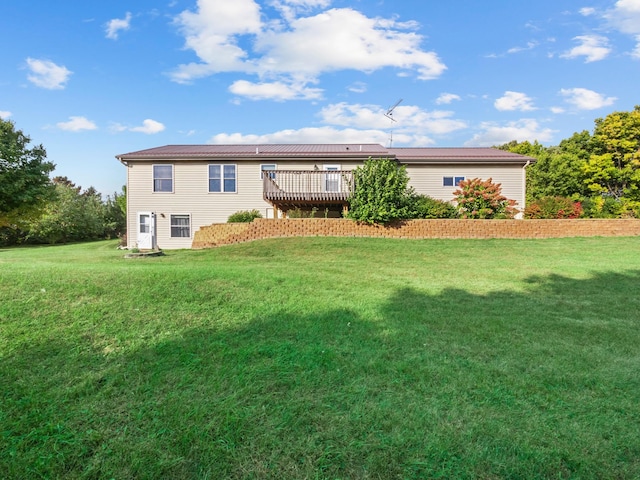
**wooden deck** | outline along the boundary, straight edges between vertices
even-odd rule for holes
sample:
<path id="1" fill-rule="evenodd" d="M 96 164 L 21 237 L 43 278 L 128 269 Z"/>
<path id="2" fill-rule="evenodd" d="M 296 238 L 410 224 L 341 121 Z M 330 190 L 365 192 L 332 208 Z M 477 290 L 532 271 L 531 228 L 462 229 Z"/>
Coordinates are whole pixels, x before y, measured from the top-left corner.
<path id="1" fill-rule="evenodd" d="M 288 210 L 294 208 L 308 208 L 333 205 L 338 206 L 346 206 L 353 189 L 353 171 L 339 170 L 332 171 L 300 170 L 272 170 L 263 172 L 263 190 L 264 198 L 280 210 Z"/>

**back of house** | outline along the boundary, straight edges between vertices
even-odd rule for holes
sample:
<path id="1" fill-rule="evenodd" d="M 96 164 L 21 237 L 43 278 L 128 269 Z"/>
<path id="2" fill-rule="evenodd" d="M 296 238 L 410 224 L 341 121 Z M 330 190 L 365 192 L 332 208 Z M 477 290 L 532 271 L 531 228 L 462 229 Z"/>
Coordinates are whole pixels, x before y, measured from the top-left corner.
<path id="1" fill-rule="evenodd" d="M 459 181 L 471 178 L 491 178 L 502 185 L 503 195 L 516 201 L 520 209 L 525 208 L 525 168 L 535 159 L 492 148 L 386 148 L 378 144 L 264 144 L 260 145 L 169 145 L 115 156 L 127 169 L 127 218 L 128 246 L 143 249 L 159 247 L 163 249 L 190 248 L 194 233 L 198 228 L 215 223 L 224 223 L 232 213 L 245 210 L 257 210 L 265 218 L 285 217 L 293 211 L 315 211 L 324 216 L 339 217 L 347 209 L 352 186 L 352 171 L 370 158 L 391 158 L 406 166 L 411 186 L 419 193 L 450 202 Z"/>

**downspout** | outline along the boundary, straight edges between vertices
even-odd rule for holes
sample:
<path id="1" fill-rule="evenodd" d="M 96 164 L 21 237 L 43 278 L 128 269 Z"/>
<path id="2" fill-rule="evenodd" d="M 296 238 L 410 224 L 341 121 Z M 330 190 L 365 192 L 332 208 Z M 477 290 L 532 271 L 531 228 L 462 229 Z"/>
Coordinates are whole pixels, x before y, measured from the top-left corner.
<path id="1" fill-rule="evenodd" d="M 130 207 L 129 203 L 130 201 L 130 194 L 128 186 L 129 186 L 129 164 L 125 161 L 120 156 L 116 156 L 117 160 L 127 168 L 126 189 L 125 193 L 126 197 L 126 229 L 127 247 L 129 248 L 133 245 L 129 242 L 131 242 L 131 238 L 129 233 L 130 227 L 129 221 L 130 219 Z"/>
<path id="2" fill-rule="evenodd" d="M 524 218 L 524 210 L 526 207 L 526 171 L 527 167 L 531 164 L 531 160 L 527 160 L 527 161 L 523 167 L 522 172 L 523 170 L 522 177 L 522 181 L 523 203 L 522 214 L 521 218 Z"/>

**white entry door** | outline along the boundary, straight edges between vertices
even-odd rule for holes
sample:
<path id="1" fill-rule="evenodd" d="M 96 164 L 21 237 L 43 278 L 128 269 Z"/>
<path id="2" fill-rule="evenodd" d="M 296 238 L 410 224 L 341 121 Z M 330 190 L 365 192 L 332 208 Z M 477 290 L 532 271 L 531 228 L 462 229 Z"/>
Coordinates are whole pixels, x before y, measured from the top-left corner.
<path id="1" fill-rule="evenodd" d="M 155 214 L 152 212 L 138 212 L 137 221 L 138 228 L 137 229 L 137 247 L 140 249 L 154 249 L 156 244 L 155 239 Z"/>
<path id="2" fill-rule="evenodd" d="M 341 190 L 340 174 L 336 173 L 328 173 L 324 175 L 324 192 L 340 192 Z M 323 170 L 328 172 L 337 171 L 341 171 L 341 166 L 337 164 L 323 164 Z"/>

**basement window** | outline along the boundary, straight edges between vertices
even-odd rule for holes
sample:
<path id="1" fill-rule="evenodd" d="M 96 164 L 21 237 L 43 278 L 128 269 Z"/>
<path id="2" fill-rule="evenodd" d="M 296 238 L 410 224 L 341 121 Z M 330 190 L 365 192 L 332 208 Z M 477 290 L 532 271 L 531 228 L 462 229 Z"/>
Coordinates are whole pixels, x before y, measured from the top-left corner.
<path id="1" fill-rule="evenodd" d="M 171 238 L 190 238 L 190 215 L 170 215 L 171 227 Z"/>

